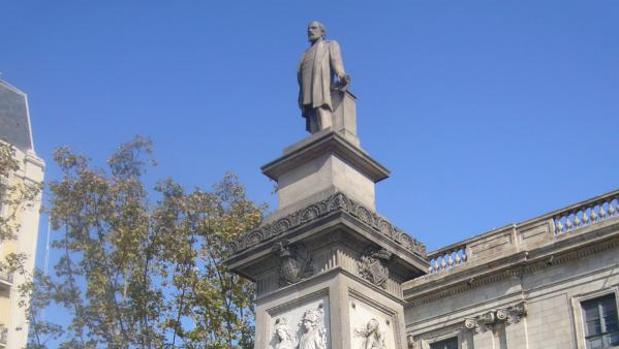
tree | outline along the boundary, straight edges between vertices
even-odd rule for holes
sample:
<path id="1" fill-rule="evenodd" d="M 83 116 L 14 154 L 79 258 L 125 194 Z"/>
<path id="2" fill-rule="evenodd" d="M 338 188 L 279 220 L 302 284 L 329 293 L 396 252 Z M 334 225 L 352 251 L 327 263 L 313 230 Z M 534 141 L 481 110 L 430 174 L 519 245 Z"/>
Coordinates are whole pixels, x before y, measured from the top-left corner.
<path id="1" fill-rule="evenodd" d="M 62 179 L 50 183 L 52 229 L 59 234 L 51 246 L 62 255 L 56 264 L 54 278 L 40 278 L 34 289 L 36 304 L 43 307 L 52 302 L 62 305 L 70 315 L 71 322 L 62 338 L 62 348 L 253 348 L 253 284 L 228 271 L 222 262 L 231 253 L 229 246 L 231 242 L 260 223 L 264 207 L 255 204 L 247 198 L 243 187 L 234 175 L 228 174 L 209 191 L 198 189 L 188 191 L 170 178 L 158 183 L 151 194 L 146 190 L 143 175 L 152 162 L 150 141 L 139 137 L 121 147 L 108 161 L 108 170 L 94 169 L 87 158 L 75 154 L 65 147 L 56 151 L 54 159 L 62 171 Z M 48 328 L 46 324 L 39 327 L 33 326 L 30 346 L 37 349 L 43 344 L 35 331 Z"/>

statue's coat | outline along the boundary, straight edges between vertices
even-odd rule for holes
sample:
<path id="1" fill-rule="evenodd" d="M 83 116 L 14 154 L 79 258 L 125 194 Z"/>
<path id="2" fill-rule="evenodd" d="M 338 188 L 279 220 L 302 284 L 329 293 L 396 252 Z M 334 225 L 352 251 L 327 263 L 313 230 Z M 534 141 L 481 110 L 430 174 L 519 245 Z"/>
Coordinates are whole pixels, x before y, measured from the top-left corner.
<path id="1" fill-rule="evenodd" d="M 302 116 L 307 117 L 306 112 L 310 109 L 315 109 L 326 105 L 332 112 L 331 91 L 332 83 L 335 76 L 343 76 L 345 73 L 339 45 L 336 41 L 320 40 L 306 50 L 299 65 L 297 74 L 299 85 L 299 106 L 303 111 Z M 311 66 L 304 66 L 304 64 L 311 64 Z"/>

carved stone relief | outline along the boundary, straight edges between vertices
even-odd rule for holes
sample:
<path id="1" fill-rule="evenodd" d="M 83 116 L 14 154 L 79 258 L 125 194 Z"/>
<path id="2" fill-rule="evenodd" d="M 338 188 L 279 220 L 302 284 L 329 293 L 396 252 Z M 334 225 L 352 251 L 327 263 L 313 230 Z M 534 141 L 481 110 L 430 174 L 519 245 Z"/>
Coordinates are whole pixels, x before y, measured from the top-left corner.
<path id="1" fill-rule="evenodd" d="M 280 318 L 276 319 L 274 331 L 274 337 L 275 344 L 274 349 L 295 349 L 296 347 L 293 336 L 289 327 L 288 326 L 287 321 L 285 317 Z"/>
<path id="2" fill-rule="evenodd" d="M 380 323 L 377 319 L 373 318 L 368 321 L 368 322 L 365 328 L 360 328 L 355 330 L 356 335 L 364 338 L 363 345 L 358 349 L 387 349 L 385 342 L 385 335 L 383 331 L 380 326 Z"/>
<path id="3" fill-rule="evenodd" d="M 306 311 L 300 324 L 301 328 L 301 334 L 299 341 L 298 349 L 326 349 L 327 345 L 327 341 L 326 330 L 324 326 L 324 320 L 323 322 L 324 312 L 320 309 L 315 310 L 311 309 Z"/>
<path id="4" fill-rule="evenodd" d="M 511 324 L 520 322 L 523 317 L 526 316 L 526 304 L 522 302 L 515 305 L 505 308 L 490 311 L 471 318 L 466 318 L 464 321 L 464 328 L 475 331 L 480 330 L 483 332 L 490 330 L 494 331 L 496 326 L 500 324 Z"/>
<path id="5" fill-rule="evenodd" d="M 280 258 L 279 277 L 280 286 L 284 286 L 296 283 L 310 276 L 314 272 L 311 263 L 311 256 L 303 244 L 290 245 L 285 239 L 276 243 L 273 247 L 273 252 Z"/>
<path id="6" fill-rule="evenodd" d="M 231 244 L 232 250 L 236 253 L 252 247 L 262 242 L 276 237 L 310 222 L 337 211 L 348 214 L 370 227 L 374 231 L 379 232 L 384 236 L 412 252 L 424 257 L 426 256 L 426 246 L 418 240 L 409 236 L 409 235 L 392 224 L 384 218 L 341 193 L 336 193 L 327 198 L 302 209 L 294 212 L 271 223 L 263 225 L 256 229 L 246 234 L 241 238 Z"/>
<path id="7" fill-rule="evenodd" d="M 374 284 L 383 288 L 386 288 L 386 284 L 389 274 L 388 264 L 392 257 L 393 254 L 383 249 L 378 250 L 376 249 L 370 248 L 362 255 L 358 264 L 360 276 Z"/>
<path id="8" fill-rule="evenodd" d="M 362 301 L 357 299 L 350 299 L 350 306 L 351 332 L 351 349 L 392 349 L 399 348 L 396 344 L 396 328 L 397 324 L 395 323 L 392 315 L 389 315 Z"/>
<path id="9" fill-rule="evenodd" d="M 325 306 L 327 299 L 324 297 L 318 300 L 298 306 L 273 316 L 269 346 L 270 349 L 325 349 L 329 348 L 329 330 L 328 318 L 329 314 L 328 310 Z"/>
<path id="10" fill-rule="evenodd" d="M 407 345 L 408 349 L 416 349 L 416 342 L 414 336 L 409 334 L 408 336 L 407 334 Z"/>

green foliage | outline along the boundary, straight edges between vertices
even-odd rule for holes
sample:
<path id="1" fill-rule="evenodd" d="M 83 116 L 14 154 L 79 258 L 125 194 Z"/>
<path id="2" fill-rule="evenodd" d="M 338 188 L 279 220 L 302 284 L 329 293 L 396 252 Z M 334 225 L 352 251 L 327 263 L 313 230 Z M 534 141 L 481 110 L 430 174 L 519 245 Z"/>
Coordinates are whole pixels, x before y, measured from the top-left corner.
<path id="1" fill-rule="evenodd" d="M 146 190 L 142 175 L 151 163 L 151 142 L 143 138 L 138 138 L 122 146 L 108 161 L 109 171 L 93 169 L 88 159 L 63 148 L 57 150 L 54 159 L 63 172 L 62 179 L 50 183 L 52 229 L 59 234 L 53 242 L 53 248 L 61 254 L 53 278 L 39 277 L 34 284 L 33 293 L 31 348 L 43 348 L 43 336 L 60 336 L 64 348 L 248 348 L 253 348 L 253 284 L 229 272 L 222 262 L 230 255 L 229 244 L 241 234 L 257 226 L 261 222 L 263 209 L 248 199 L 242 186 L 234 175 L 228 174 L 208 192 L 198 189 L 189 191 L 170 179 L 158 183 L 151 194 Z M 53 302 L 64 307 L 71 319 L 70 325 L 62 330 L 47 323 L 36 324 L 37 308 L 41 309 Z"/>

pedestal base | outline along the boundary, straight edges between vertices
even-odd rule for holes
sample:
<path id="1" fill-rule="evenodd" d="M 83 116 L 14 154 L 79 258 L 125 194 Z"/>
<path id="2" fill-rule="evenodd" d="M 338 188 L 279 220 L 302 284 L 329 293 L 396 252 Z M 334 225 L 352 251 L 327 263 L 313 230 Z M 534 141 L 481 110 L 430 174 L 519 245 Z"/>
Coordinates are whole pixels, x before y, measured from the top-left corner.
<path id="1" fill-rule="evenodd" d="M 263 173 L 277 182 L 278 188 L 278 210 L 287 210 L 289 206 L 306 202 L 311 198 L 323 192 L 341 192 L 360 202 L 371 209 L 375 209 L 375 194 L 374 187 L 375 183 L 388 177 L 389 171 L 373 159 L 365 152 L 340 134 L 331 129 L 324 129 L 285 149 L 283 156 L 262 167 Z"/>
<path id="2" fill-rule="evenodd" d="M 366 348 L 366 341 L 379 341 L 385 344 L 384 348 L 405 349 L 404 302 L 391 295 L 358 281 L 355 277 L 340 269 L 335 269 L 312 279 L 281 289 L 274 293 L 256 300 L 257 325 L 255 349 L 296 348 L 303 349 L 316 347 L 311 346 L 303 347 L 302 342 L 318 340 L 324 341 L 326 349 L 335 349 Z M 311 324 L 318 331 L 306 331 L 302 320 L 315 317 L 315 323 Z M 281 336 L 284 332 L 288 335 L 289 341 Z"/>
<path id="3" fill-rule="evenodd" d="M 356 108 L 356 97 L 351 92 L 347 91 L 343 92 L 339 91 L 332 91 L 331 96 L 333 108 L 333 127 L 334 131 L 341 135 L 355 146 L 360 147 L 360 142 L 357 133 Z"/>

